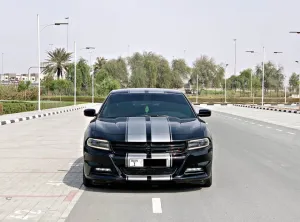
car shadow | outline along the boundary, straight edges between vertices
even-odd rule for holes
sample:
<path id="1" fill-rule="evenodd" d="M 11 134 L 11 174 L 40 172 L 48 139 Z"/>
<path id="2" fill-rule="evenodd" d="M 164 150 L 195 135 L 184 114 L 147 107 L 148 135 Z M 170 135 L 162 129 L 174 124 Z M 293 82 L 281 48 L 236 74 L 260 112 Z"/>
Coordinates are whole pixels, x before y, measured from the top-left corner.
<path id="1" fill-rule="evenodd" d="M 105 186 L 101 186 L 85 187 L 82 180 L 83 162 L 83 157 L 80 157 L 72 164 L 69 170 L 65 176 L 62 182 L 68 186 L 73 187 L 78 189 L 82 189 L 89 192 L 93 192 L 116 193 L 169 193 L 188 192 L 197 191 L 202 189 L 201 187 L 193 185 L 187 184 L 175 184 L 171 183 L 165 184 L 161 184 L 153 185 L 155 184 L 135 183 L 129 183 L 109 185 Z"/>

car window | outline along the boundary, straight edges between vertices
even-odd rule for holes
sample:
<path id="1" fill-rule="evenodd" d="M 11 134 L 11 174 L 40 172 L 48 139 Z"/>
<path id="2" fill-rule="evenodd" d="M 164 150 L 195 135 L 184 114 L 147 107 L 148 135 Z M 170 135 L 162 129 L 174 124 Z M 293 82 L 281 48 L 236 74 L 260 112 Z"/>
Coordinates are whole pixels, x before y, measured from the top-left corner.
<path id="1" fill-rule="evenodd" d="M 102 110 L 99 117 L 106 118 L 126 117 L 145 116 L 143 115 L 156 116 L 165 115 L 173 117 L 182 118 L 196 118 L 195 114 L 192 109 L 185 97 L 181 94 L 173 94 L 151 93 L 135 93 L 123 94 L 111 94 L 103 106 Z"/>

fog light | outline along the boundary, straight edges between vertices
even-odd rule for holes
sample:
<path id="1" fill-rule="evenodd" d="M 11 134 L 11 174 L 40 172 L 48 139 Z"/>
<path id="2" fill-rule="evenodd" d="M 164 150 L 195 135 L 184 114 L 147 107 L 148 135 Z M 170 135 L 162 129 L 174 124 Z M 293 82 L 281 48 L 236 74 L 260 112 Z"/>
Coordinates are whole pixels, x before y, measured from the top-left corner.
<path id="1" fill-rule="evenodd" d="M 198 172 L 203 172 L 203 168 L 187 168 L 185 172 L 185 173 Z"/>
<path id="2" fill-rule="evenodd" d="M 96 171 L 107 172 L 111 172 L 111 169 L 109 168 L 95 168 Z"/>

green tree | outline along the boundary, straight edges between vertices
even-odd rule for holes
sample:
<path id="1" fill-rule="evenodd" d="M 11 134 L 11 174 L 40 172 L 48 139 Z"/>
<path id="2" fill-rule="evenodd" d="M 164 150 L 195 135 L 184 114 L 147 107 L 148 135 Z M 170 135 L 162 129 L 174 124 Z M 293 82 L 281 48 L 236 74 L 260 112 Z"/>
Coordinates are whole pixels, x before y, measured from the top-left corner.
<path id="1" fill-rule="evenodd" d="M 289 79 L 289 83 L 290 91 L 294 93 L 298 91 L 299 89 L 299 74 L 293 73 L 292 74 Z"/>
<path id="2" fill-rule="evenodd" d="M 218 67 L 213 59 L 208 57 L 209 56 L 202 56 L 194 62 L 193 65 L 192 73 L 190 82 L 194 85 L 198 84 L 197 83 L 197 75 L 198 77 L 198 81 L 199 89 L 208 88 L 212 87 L 213 85 L 213 80 L 216 75 L 218 71 Z"/>
<path id="3" fill-rule="evenodd" d="M 67 80 L 63 79 L 57 79 L 59 80 L 54 80 L 54 87 L 57 91 L 58 90 L 60 97 L 60 99 L 61 101 L 61 97 L 64 91 L 64 95 L 67 95 L 68 90 L 70 90 L 71 84 L 71 82 Z"/>
<path id="4" fill-rule="evenodd" d="M 156 87 L 159 88 L 169 88 L 171 85 L 172 80 L 171 77 L 172 77 L 171 74 L 172 71 L 169 65 L 169 63 L 166 59 L 161 56 L 160 59 L 158 66 L 157 72 L 157 76 Z"/>
<path id="5" fill-rule="evenodd" d="M 108 60 L 103 66 L 103 69 L 108 73 L 111 78 L 116 80 L 119 81 L 120 85 L 123 87 L 127 87 L 128 83 L 128 73 L 126 63 L 124 59 L 120 57 L 117 59 Z"/>
<path id="6" fill-rule="evenodd" d="M 109 73 L 104 69 L 102 69 L 96 74 L 95 79 L 95 89 L 96 95 L 105 96 L 112 90 L 117 89 L 121 88 L 120 83 L 118 80 L 112 78 Z"/>
<path id="7" fill-rule="evenodd" d="M 59 48 L 52 51 L 47 52 L 48 56 L 48 58 L 46 61 L 46 66 L 43 72 L 49 75 L 53 75 L 55 72 L 57 76 L 57 79 L 61 79 L 59 78 L 62 77 L 63 72 L 66 71 L 68 65 L 70 61 L 72 53 L 68 53 L 64 48 Z"/>
<path id="8" fill-rule="evenodd" d="M 283 68 L 281 67 L 280 66 L 278 70 L 276 67 L 272 62 L 266 62 L 264 66 L 265 71 L 263 72 L 265 73 L 264 78 L 264 88 L 266 93 L 271 93 L 271 90 L 274 91 L 278 92 L 283 86 L 284 75 L 283 74 Z M 262 82 L 262 65 L 257 65 L 256 70 L 256 74 L 260 79 Z"/>
<path id="9" fill-rule="evenodd" d="M 98 57 L 97 56 L 96 61 L 94 65 L 94 74 L 95 74 L 101 70 L 107 61 L 104 57 Z"/>
<path id="10" fill-rule="evenodd" d="M 174 59 L 172 62 L 172 71 L 174 71 L 178 72 L 181 78 L 184 79 L 188 79 L 190 76 L 191 68 L 186 64 L 185 60 L 181 59 Z"/>
<path id="11" fill-rule="evenodd" d="M 92 78 L 90 75 L 90 68 L 86 60 L 82 58 L 80 58 L 76 65 L 76 87 L 77 95 L 90 95 L 91 93 L 91 86 Z M 74 64 L 69 64 L 67 67 L 67 74 L 66 78 L 74 84 Z"/>
<path id="12" fill-rule="evenodd" d="M 47 94 L 48 96 L 51 91 L 53 93 L 55 89 L 54 79 L 53 76 L 45 76 L 41 82 L 41 86 L 45 89 L 46 89 Z"/>

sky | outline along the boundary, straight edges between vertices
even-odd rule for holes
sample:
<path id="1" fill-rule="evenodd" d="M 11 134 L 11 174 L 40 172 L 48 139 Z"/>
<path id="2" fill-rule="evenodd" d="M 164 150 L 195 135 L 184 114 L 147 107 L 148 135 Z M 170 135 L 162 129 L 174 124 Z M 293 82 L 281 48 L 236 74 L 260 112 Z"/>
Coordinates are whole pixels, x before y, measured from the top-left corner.
<path id="1" fill-rule="evenodd" d="M 235 45 L 233 39 L 237 39 L 237 73 L 246 68 L 253 67 L 263 59 L 263 47 L 265 47 L 265 61 L 272 61 L 284 67 L 284 74 L 290 76 L 292 72 L 300 72 L 300 64 L 295 63 L 295 60 L 300 60 L 300 35 L 288 33 L 292 31 L 300 31 L 300 1 L 295 0 L 184 0 L 55 0 L 0 0 L 0 53 L 4 53 L 3 60 L 3 73 L 27 73 L 29 67 L 38 65 L 37 25 L 37 13 L 40 18 L 40 27 L 57 22 L 64 22 L 66 17 L 69 17 L 69 26 L 50 26 L 41 31 L 41 57 L 43 62 L 46 57 L 46 51 L 58 47 L 68 47 L 69 51 L 74 52 L 74 41 L 76 41 L 77 49 L 77 57 L 89 58 L 88 52 L 81 49 L 87 46 L 96 47 L 92 57 L 93 62 L 98 55 L 109 59 L 130 55 L 134 52 L 152 51 L 161 54 L 170 61 L 174 58 L 185 58 L 190 65 L 203 54 L 213 58 L 218 63 L 229 64 L 227 71 L 228 76 L 234 74 Z M 244 52 L 248 50 L 256 50 L 258 54 L 251 54 Z M 284 53 L 275 55 L 273 51 L 281 51 Z M 2 71 L 2 64 L 0 59 L 0 74 Z"/>

